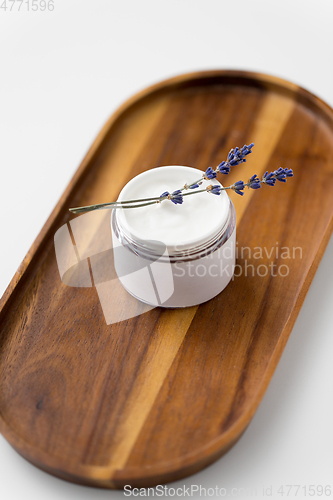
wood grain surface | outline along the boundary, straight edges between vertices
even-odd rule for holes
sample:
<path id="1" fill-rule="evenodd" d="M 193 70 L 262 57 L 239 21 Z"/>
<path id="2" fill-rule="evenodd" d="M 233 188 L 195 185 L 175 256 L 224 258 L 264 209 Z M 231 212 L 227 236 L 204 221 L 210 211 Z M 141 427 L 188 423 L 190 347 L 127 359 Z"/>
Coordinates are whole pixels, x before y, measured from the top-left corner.
<path id="1" fill-rule="evenodd" d="M 124 104 L 105 125 L 0 301 L 0 430 L 17 451 L 37 466 L 60 477 L 80 483 L 112 488 L 155 485 L 178 479 L 202 469 L 227 451 L 244 432 L 259 404 L 277 364 L 332 231 L 333 211 L 333 111 L 319 99 L 293 84 L 269 76 L 235 71 L 213 71 L 180 76 L 147 89 Z M 237 213 L 238 275 L 219 296 L 200 306 L 176 310 L 157 308 L 149 310 L 119 289 L 116 307 L 142 314 L 107 326 L 96 287 L 80 288 L 66 286 L 60 279 L 54 248 L 54 233 L 74 217 L 67 212 L 70 207 L 115 200 L 124 184 L 140 172 L 162 165 L 189 165 L 203 170 L 222 161 L 231 148 L 255 142 L 255 148 L 247 163 L 232 169 L 228 183 L 283 166 L 293 169 L 295 175 L 287 184 L 245 193 L 244 198 L 230 193 Z M 89 256 L 91 241 L 75 242 L 79 258 Z M 95 234 L 111 215 L 105 212 L 96 229 Z M 255 247 L 267 248 L 261 257 L 255 254 Z M 291 251 L 289 258 L 281 251 L 283 246 Z M 73 220 L 71 226 L 75 240 L 75 224 Z M 273 266 L 267 274 L 264 266 Z"/>

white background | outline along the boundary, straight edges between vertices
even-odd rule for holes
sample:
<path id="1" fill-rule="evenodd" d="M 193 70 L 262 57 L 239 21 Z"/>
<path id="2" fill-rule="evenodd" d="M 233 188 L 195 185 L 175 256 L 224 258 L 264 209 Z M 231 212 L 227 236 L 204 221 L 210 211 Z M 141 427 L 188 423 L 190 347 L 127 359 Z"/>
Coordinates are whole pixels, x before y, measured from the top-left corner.
<path id="1" fill-rule="evenodd" d="M 139 90 L 162 79 L 181 73 L 203 69 L 236 68 L 270 73 L 300 84 L 333 105 L 333 0 L 232 0 L 177 0 L 55 0 L 54 12 L 28 12 L 25 2 L 18 13 L 19 2 L 9 12 L 10 4 L 7 0 L 8 10 L 0 9 L 0 206 L 1 228 L 0 263 L 0 290 L 2 294 L 98 132 L 111 113 L 126 99 Z M 224 487 L 230 495 L 232 488 L 256 488 L 258 496 L 262 498 L 262 488 L 272 487 L 272 498 L 278 499 L 277 489 L 282 485 L 333 485 L 333 342 L 331 313 L 333 298 L 333 239 L 326 251 L 279 365 L 259 409 L 244 436 L 224 457 L 202 472 L 170 486 L 200 484 L 204 487 Z M 124 498 L 122 492 L 99 490 L 70 484 L 43 473 L 21 458 L 0 435 L 0 498 L 5 500 L 104 499 Z M 304 489 L 296 497 L 294 488 L 288 498 L 304 498 Z M 236 498 L 250 498 L 244 492 Z"/>

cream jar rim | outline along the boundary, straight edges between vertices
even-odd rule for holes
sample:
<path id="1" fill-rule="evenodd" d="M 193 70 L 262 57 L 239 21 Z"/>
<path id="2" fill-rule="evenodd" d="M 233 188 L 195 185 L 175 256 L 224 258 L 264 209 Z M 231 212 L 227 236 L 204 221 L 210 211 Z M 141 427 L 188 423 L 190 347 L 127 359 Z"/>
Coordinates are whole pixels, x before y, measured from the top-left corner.
<path id="1" fill-rule="evenodd" d="M 197 236 L 190 238 L 188 238 L 184 244 L 179 244 L 179 242 L 170 240 L 166 243 L 167 252 L 178 252 L 184 250 L 189 250 L 209 242 L 219 233 L 227 221 L 230 210 L 230 199 L 226 191 L 222 191 L 220 195 L 212 195 L 207 193 L 207 196 L 213 196 L 219 199 L 222 203 L 226 203 L 226 208 L 223 217 L 216 218 L 216 223 L 208 230 L 201 233 L 199 237 Z M 176 165 L 169 165 L 167 166 L 159 166 L 145 171 L 132 178 L 122 189 L 117 200 L 120 201 L 130 199 L 128 192 L 132 189 L 136 182 L 150 176 L 154 170 L 163 170 L 170 169 L 179 171 L 179 168 L 186 169 L 189 171 L 198 173 L 198 177 L 204 173 L 204 171 L 188 166 Z M 117 222 L 122 231 L 132 240 L 136 240 L 142 244 L 146 241 L 135 228 L 129 226 L 128 222 L 124 214 L 125 210 L 117 208 L 116 213 Z M 216 179 L 213 179 L 208 182 L 214 185 L 223 185 Z M 177 209 L 181 209 L 183 207 L 178 205 Z M 140 208 L 135 208 L 132 210 L 140 210 Z M 155 196 L 153 192 L 151 196 Z"/>

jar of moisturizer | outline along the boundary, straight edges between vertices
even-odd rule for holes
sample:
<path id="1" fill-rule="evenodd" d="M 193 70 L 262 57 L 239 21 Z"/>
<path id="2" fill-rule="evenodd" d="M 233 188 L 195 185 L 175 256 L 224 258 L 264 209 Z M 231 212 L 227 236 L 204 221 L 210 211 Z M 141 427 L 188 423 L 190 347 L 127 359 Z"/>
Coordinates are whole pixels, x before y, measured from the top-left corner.
<path id="1" fill-rule="evenodd" d="M 127 209 L 120 208 L 112 211 L 111 223 L 114 250 L 114 257 L 115 270 L 121 283 L 128 292 L 138 299 L 151 305 L 176 308 L 197 305 L 214 297 L 226 287 L 234 274 L 235 258 L 236 220 L 234 207 L 225 190 L 219 196 L 206 192 L 184 197 L 183 205 L 176 205 L 169 200 L 165 200 L 160 203 L 144 207 Z M 151 169 L 140 174 L 127 183 L 120 193 L 117 201 L 121 201 L 159 196 L 166 191 L 172 192 L 201 178 L 203 172 L 194 168 L 183 166 L 166 166 Z M 211 184 L 221 185 L 217 180 L 204 180 L 201 189 Z"/>

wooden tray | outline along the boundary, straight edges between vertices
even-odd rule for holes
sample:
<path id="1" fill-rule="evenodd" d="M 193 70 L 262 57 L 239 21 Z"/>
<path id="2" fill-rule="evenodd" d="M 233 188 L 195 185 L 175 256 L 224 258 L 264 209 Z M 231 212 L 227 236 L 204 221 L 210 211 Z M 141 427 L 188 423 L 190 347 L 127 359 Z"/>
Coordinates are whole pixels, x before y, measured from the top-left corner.
<path id="1" fill-rule="evenodd" d="M 332 231 L 333 199 L 333 111 L 322 101 L 295 85 L 269 76 L 235 71 L 212 71 L 177 77 L 148 89 L 128 101 L 111 118 L 100 133 L 9 286 L 0 303 L 1 336 L 0 341 L 0 430 L 17 451 L 40 468 L 70 481 L 113 488 L 154 485 L 178 479 L 202 469 L 226 452 L 244 432 L 256 410 L 277 364 Z M 237 212 L 238 258 L 237 278 L 216 298 L 200 306 L 178 310 L 153 309 L 135 318 L 107 326 L 95 288 L 73 288 L 61 283 L 54 250 L 54 233 L 72 218 L 68 211 L 69 207 L 114 200 L 125 183 L 138 173 L 158 165 L 181 164 L 203 169 L 224 159 L 229 149 L 254 141 L 256 146 L 247 164 L 233 168 L 229 183 L 282 166 L 294 169 L 295 175 L 287 184 L 246 193 L 244 197 L 231 194 Z M 300 248 L 289 258 L 282 254 L 282 247 Z M 118 301 L 117 308 L 131 307 L 124 294 Z M 260 258 L 253 253 L 259 245 L 268 251 Z M 274 277 L 261 266 L 273 264 Z"/>

